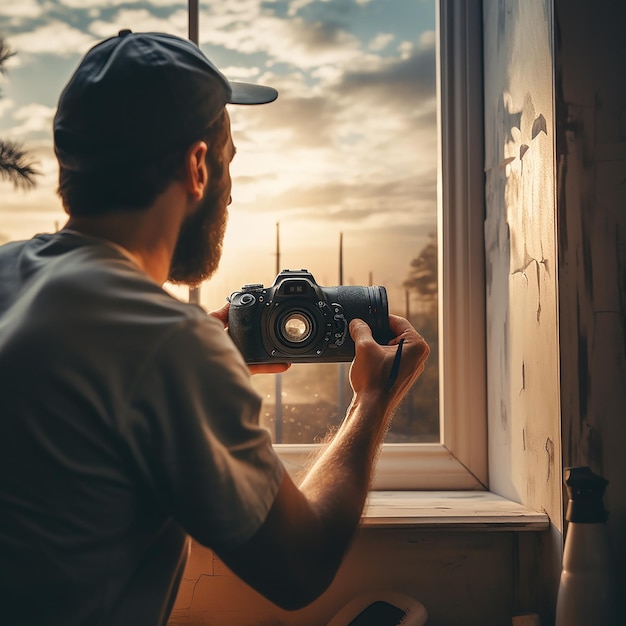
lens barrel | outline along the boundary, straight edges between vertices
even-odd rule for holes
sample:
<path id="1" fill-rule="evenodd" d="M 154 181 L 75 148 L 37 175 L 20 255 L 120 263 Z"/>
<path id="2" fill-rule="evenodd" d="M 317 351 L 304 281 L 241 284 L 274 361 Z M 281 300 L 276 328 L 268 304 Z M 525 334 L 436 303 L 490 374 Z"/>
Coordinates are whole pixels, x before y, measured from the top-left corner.
<path id="1" fill-rule="evenodd" d="M 339 286 L 332 288 L 323 287 L 322 289 L 331 300 L 341 305 L 345 316 L 348 321 L 358 317 L 368 323 L 377 342 L 385 344 L 392 338 L 388 322 L 388 299 L 385 287 L 379 286 Z"/>

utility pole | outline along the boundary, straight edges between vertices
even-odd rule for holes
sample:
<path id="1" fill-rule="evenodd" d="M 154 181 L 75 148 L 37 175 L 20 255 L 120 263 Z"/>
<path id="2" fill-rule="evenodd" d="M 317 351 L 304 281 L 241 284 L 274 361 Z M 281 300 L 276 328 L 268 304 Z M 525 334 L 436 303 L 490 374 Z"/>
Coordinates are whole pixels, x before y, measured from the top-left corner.
<path id="1" fill-rule="evenodd" d="M 337 363 L 337 370 L 338 379 L 337 384 L 337 396 L 338 414 L 341 415 L 347 407 L 346 402 L 345 386 L 346 374 L 346 370 L 345 363 Z M 339 265 L 338 272 L 339 286 L 343 286 L 343 233 L 340 231 L 339 240 L 339 256 L 338 261 Z"/>
<path id="2" fill-rule="evenodd" d="M 282 398 L 282 374 L 278 372 L 275 376 L 275 438 L 274 436 L 275 443 L 281 443 L 283 435 Z M 276 258 L 276 275 L 278 275 L 281 269 L 280 264 L 280 238 L 279 221 L 276 224 L 276 250 L 275 254 Z"/>
<path id="3" fill-rule="evenodd" d="M 343 234 L 344 233 L 340 232 L 339 237 L 339 272 L 338 270 L 339 281 L 338 283 L 340 286 L 343 285 Z"/>
<path id="4" fill-rule="evenodd" d="M 199 40 L 199 13 L 198 0 L 188 0 L 188 38 L 197 45 Z"/>

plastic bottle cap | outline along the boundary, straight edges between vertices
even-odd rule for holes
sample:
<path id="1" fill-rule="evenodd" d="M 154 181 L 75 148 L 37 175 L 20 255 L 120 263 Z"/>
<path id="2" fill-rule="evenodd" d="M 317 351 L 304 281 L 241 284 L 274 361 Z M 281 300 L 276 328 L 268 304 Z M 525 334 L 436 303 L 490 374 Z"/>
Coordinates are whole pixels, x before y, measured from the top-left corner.
<path id="1" fill-rule="evenodd" d="M 569 498 L 566 514 L 566 518 L 569 522 L 584 523 L 602 523 L 606 522 L 608 515 L 603 503 L 603 497 L 608 481 L 602 477 L 592 472 L 588 466 L 565 468 L 565 483 L 567 487 Z"/>

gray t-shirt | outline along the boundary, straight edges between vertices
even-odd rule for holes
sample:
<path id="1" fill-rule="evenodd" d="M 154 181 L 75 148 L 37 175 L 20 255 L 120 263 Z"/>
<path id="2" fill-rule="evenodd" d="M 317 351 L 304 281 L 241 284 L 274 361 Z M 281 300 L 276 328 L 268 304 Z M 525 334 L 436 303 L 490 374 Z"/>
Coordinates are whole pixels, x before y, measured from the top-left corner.
<path id="1" fill-rule="evenodd" d="M 171 581 L 187 533 L 218 552 L 245 543 L 263 522 L 277 492 L 284 470 L 271 446 L 269 433 L 257 425 L 261 401 L 250 385 L 248 369 L 219 322 L 197 306 L 178 301 L 151 280 L 115 245 L 67 231 L 0 246 L 0 603 L 4 623 L 30 625 L 127 624 L 139 613 L 143 625 L 159 623 L 159 595 L 177 591 Z"/>

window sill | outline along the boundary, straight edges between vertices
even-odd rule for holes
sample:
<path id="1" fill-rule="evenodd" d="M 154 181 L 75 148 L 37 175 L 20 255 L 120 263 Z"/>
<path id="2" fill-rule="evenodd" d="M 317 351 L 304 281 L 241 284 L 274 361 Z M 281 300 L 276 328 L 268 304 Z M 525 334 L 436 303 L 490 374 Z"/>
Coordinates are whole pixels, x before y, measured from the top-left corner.
<path id="1" fill-rule="evenodd" d="M 538 512 L 490 492 L 477 491 L 371 491 L 362 519 L 361 526 L 367 529 L 376 528 L 409 528 L 419 530 L 503 531 L 543 531 L 549 528 L 550 522 L 548 515 L 542 512 Z"/>

